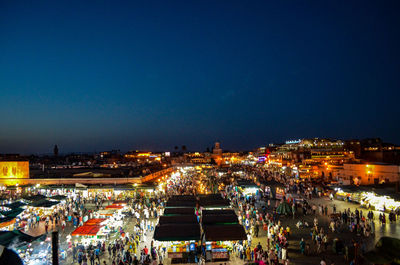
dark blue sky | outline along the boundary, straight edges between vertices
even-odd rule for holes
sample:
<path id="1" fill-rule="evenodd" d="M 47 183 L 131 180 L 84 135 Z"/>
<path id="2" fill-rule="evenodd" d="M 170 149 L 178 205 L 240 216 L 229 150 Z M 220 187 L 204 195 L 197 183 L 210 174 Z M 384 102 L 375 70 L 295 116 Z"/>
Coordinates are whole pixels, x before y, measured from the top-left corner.
<path id="1" fill-rule="evenodd" d="M 187 145 L 190 150 L 203 150 L 218 139 L 224 149 L 248 149 L 268 143 L 303 137 L 361 138 L 378 136 L 389 142 L 399 143 L 400 127 L 399 109 L 400 91 L 400 1 L 132 1 L 0 1 L 0 110 L 1 114 L 0 137 L 0 153 L 34 153 L 51 152 L 54 144 L 58 144 L 61 152 L 102 150 L 107 149 L 172 149 L 176 145 Z"/>

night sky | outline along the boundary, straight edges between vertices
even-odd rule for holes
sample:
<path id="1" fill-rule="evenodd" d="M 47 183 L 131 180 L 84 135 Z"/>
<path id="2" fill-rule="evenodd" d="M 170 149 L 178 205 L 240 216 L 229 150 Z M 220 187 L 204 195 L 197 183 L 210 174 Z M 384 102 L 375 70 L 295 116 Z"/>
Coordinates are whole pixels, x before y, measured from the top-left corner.
<path id="1" fill-rule="evenodd" d="M 269 143 L 308 137 L 355 138 L 380 137 L 388 142 L 400 143 L 400 105 L 400 1 L 124 1 L 9 1 L 0 1 L 0 153 L 50 153 L 57 143 L 61 152 L 89 152 L 113 149 L 173 150 L 174 146 L 186 145 L 189 150 L 203 151 L 217 140 L 221 141 L 222 148 L 231 150 L 250 149 Z"/>

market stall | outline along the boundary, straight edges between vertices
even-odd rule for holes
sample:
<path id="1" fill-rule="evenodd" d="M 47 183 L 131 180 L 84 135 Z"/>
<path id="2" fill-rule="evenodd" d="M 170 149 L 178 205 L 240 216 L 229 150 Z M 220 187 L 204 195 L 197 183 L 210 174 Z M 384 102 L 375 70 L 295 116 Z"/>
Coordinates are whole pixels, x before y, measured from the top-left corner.
<path id="1" fill-rule="evenodd" d="M 178 207 L 174 208 L 165 208 L 164 213 L 164 215 L 181 215 L 194 214 L 195 210 L 194 208 L 188 207 L 187 208 L 183 207 L 179 208 Z"/>
<path id="2" fill-rule="evenodd" d="M 199 198 L 199 205 L 204 209 L 225 209 L 230 207 L 230 201 L 226 199 L 222 198 L 221 194 L 210 194 L 208 195 L 200 195 Z"/>
<path id="3" fill-rule="evenodd" d="M 195 224 L 197 223 L 197 219 L 195 215 L 193 214 L 189 215 L 185 215 L 171 216 L 160 216 L 158 223 L 159 225 L 170 224 Z"/>
<path id="4" fill-rule="evenodd" d="M 392 193 L 388 190 L 382 189 L 372 189 L 365 187 L 357 187 L 357 189 L 350 187 L 345 187 L 341 188 L 335 188 L 336 193 L 335 196 L 338 199 L 359 203 L 362 206 L 368 209 L 373 209 L 375 210 L 388 212 L 393 211 L 395 212 L 400 209 L 400 197 L 397 193 Z"/>
<path id="5" fill-rule="evenodd" d="M 112 204 L 107 206 L 106 205 L 105 209 L 120 209 L 124 208 L 124 206 L 115 204 Z"/>
<path id="6" fill-rule="evenodd" d="M 42 236 L 34 237 L 17 230 L 12 231 L 0 231 L 0 245 L 12 249 L 19 254 L 19 255 L 24 262 L 24 264 L 45 264 L 51 255 L 51 251 L 49 247 L 48 240 L 46 243 L 46 235 Z M 40 252 L 35 251 L 32 245 L 34 242 L 38 244 L 35 245 L 40 246 Z M 35 248 L 39 250 L 39 247 Z M 40 242 L 35 241 L 40 241 Z"/>
<path id="7" fill-rule="evenodd" d="M 110 208 L 112 209 L 106 209 L 100 210 L 96 212 L 95 211 L 95 215 L 99 217 L 100 218 L 106 218 L 114 215 L 114 213 L 118 210 L 116 209 Z"/>
<path id="8" fill-rule="evenodd" d="M 247 236 L 244 229 L 242 225 L 238 224 L 213 224 L 209 225 L 203 224 L 203 231 L 202 240 L 206 245 L 206 261 L 225 261 L 230 259 L 230 254 L 232 251 L 234 242 L 240 240 L 246 240 Z"/>
<path id="9" fill-rule="evenodd" d="M 259 191 L 259 187 L 253 181 L 247 180 L 238 180 L 237 183 L 236 187 L 236 191 L 239 192 L 245 196 L 248 197 L 257 195 Z"/>
<path id="10" fill-rule="evenodd" d="M 203 217 L 207 215 L 235 215 L 236 217 L 236 214 L 234 210 L 230 209 L 226 209 L 224 210 L 204 210 L 202 211 L 202 215 Z"/>
<path id="11" fill-rule="evenodd" d="M 203 215 L 202 218 L 202 223 L 203 225 L 222 224 L 238 224 L 239 222 L 237 215 L 231 215 L 227 214 L 221 215 L 213 215 L 209 214 L 211 215 Z"/>
<path id="12" fill-rule="evenodd" d="M 199 243 L 200 237 L 200 226 L 194 218 L 195 223 L 179 223 L 169 224 L 169 223 L 158 225 L 156 226 L 154 234 L 154 240 L 158 241 L 162 241 L 166 246 L 167 251 L 169 260 L 170 258 L 172 263 L 193 263 L 197 262 L 196 250 Z"/>

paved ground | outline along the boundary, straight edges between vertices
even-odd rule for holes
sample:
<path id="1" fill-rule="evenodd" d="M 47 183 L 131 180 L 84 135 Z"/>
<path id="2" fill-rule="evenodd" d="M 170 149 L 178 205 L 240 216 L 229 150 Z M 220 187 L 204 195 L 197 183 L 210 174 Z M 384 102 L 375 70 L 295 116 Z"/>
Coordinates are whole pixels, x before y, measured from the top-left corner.
<path id="1" fill-rule="evenodd" d="M 305 228 L 297 229 L 295 225 L 299 219 L 304 220 L 311 224 L 313 223 L 314 215 L 303 216 L 301 215 L 294 219 L 290 217 L 281 217 L 281 221 L 284 226 L 290 225 L 292 233 L 289 239 L 289 250 L 288 255 L 290 260 L 290 264 L 319 264 L 322 257 L 326 258 L 328 264 L 348 264 L 342 255 L 338 255 L 333 253 L 331 244 L 327 251 L 319 254 L 315 254 L 315 246 L 311 243 L 310 228 Z M 363 239 L 368 249 L 372 248 L 377 240 L 382 236 L 391 236 L 400 237 L 400 221 L 392 224 L 388 223 L 384 226 L 380 225 L 377 219 L 379 212 L 374 212 L 376 233 L 368 239 Z M 362 208 L 357 204 L 337 200 L 331 201 L 327 198 L 315 198 L 310 201 L 311 204 L 317 204 L 327 205 L 330 214 L 332 211 L 332 205 L 335 204 L 338 212 L 350 208 L 352 212 L 357 208 L 366 214 L 367 210 Z M 323 226 L 325 231 L 329 231 L 328 237 L 331 240 L 336 237 L 340 238 L 346 243 L 350 243 L 352 238 L 360 240 L 356 235 L 352 234 L 347 230 L 333 233 L 328 230 L 328 226 L 330 219 L 326 216 L 321 216 L 317 214 L 319 220 L 319 224 Z M 311 252 L 310 256 L 304 256 L 299 253 L 299 242 L 302 237 L 310 244 Z M 64 232 L 60 231 L 60 247 L 65 249 L 67 248 L 66 237 L 75 229 L 71 226 L 67 226 Z M 252 240 L 252 244 L 255 248 L 259 241 L 265 249 L 267 242 L 266 232 L 260 229 L 259 237 Z M 220 262 L 206 263 L 211 265 L 228 264 L 237 265 L 246 263 L 232 253 L 230 262 Z M 149 247 L 153 236 L 153 232 L 149 232 L 140 244 L 137 254 L 139 258 L 140 249 L 145 246 Z M 124 230 L 132 233 L 136 221 L 133 217 L 126 220 Z M 39 227 L 29 230 L 28 233 L 35 236 L 40 235 L 44 233 L 44 222 L 41 222 Z M 106 253 L 101 256 L 101 262 L 106 261 L 106 264 L 111 264 L 112 259 Z M 68 255 L 67 260 L 59 262 L 61 264 L 72 264 L 72 258 Z M 120 236 L 118 232 L 111 236 L 111 241 Z M 165 259 L 164 264 L 170 264 L 169 259 Z M 156 224 L 158 220 L 151 220 Z M 93 205 L 88 205 L 89 208 L 93 208 Z"/>
<path id="2" fill-rule="evenodd" d="M 299 215 L 294 219 L 291 217 L 280 217 L 283 226 L 289 225 L 293 234 L 289 237 L 289 249 L 288 253 L 290 264 L 319 264 L 323 256 L 326 260 L 328 264 L 349 264 L 349 262 L 345 261 L 344 256 L 340 255 L 334 254 L 332 250 L 332 245 L 329 245 L 327 251 L 319 254 L 316 253 L 316 247 L 311 243 L 310 228 L 304 228 L 298 229 L 295 225 L 299 219 L 307 221 L 311 226 L 313 223 L 314 215 L 306 215 L 308 216 Z M 374 211 L 376 233 L 368 238 L 362 238 L 350 233 L 347 229 L 343 231 L 332 233 L 328 228 L 330 220 L 328 216 L 322 216 L 318 214 L 319 224 L 323 226 L 325 231 L 328 231 L 328 238 L 331 240 L 336 237 L 342 240 L 347 244 L 351 244 L 351 239 L 361 240 L 366 243 L 367 250 L 372 249 L 381 236 L 385 236 L 400 237 L 400 222 L 383 225 L 385 226 L 380 225 L 378 220 L 379 212 Z M 314 198 L 308 203 L 319 205 L 317 204 L 328 205 L 328 212 L 331 213 L 333 204 L 335 204 L 338 212 L 350 208 L 352 212 L 356 209 L 362 210 L 365 216 L 368 210 L 361 208 L 359 204 L 336 200 L 331 201 L 327 198 Z M 301 255 L 299 249 L 299 242 L 302 237 L 310 244 L 312 254 L 305 256 Z M 259 237 L 253 239 L 252 244 L 255 247 L 260 241 L 263 247 L 267 244 L 266 231 L 260 231 Z"/>

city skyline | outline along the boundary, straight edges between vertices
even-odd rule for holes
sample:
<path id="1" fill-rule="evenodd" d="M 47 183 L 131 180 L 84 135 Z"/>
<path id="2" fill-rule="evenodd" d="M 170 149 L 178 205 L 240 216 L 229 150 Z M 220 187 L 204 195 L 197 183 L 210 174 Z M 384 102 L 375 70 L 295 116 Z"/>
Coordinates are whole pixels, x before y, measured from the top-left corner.
<path id="1" fill-rule="evenodd" d="M 311 138 L 358 139 L 380 137 L 386 142 L 399 143 L 398 133 L 400 129 L 397 102 L 400 95 L 400 52 L 399 1 L 387 1 L 383 3 L 367 1 L 361 5 L 355 2 L 309 3 L 245 3 L 240 1 L 202 2 L 154 1 L 143 3 L 114 3 L 100 2 L 95 5 L 87 3 L 65 1 L 33 3 L 9 1 L 0 3 L 0 34 L 7 37 L 0 44 L 0 75 L 2 124 L 0 128 L 0 153 L 51 153 L 56 143 L 61 153 L 97 151 L 115 149 L 173 150 L 174 146 L 186 145 L 189 150 L 203 150 L 219 140 L 225 150 L 249 150 L 271 142 L 283 142 L 288 139 Z"/>

